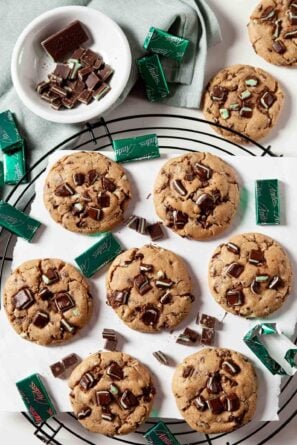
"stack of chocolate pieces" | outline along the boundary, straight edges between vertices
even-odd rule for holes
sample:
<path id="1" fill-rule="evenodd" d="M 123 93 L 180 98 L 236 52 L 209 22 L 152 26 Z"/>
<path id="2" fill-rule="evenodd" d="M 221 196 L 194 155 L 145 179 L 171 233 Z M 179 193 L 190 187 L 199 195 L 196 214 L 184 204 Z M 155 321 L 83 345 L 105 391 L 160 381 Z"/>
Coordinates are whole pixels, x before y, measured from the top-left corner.
<path id="1" fill-rule="evenodd" d="M 177 337 L 176 342 L 180 344 L 192 346 L 200 339 L 200 344 L 210 346 L 214 344 L 215 330 L 217 322 L 216 318 L 206 314 L 198 314 L 196 320 L 196 324 L 200 324 L 201 328 L 201 335 L 195 331 L 189 328 L 187 328 Z"/>
<path id="2" fill-rule="evenodd" d="M 66 108 L 70 109 L 80 103 L 88 104 L 94 99 L 99 100 L 111 89 L 108 83 L 113 73 L 113 69 L 109 65 L 105 64 L 102 57 L 91 50 L 80 47 L 80 45 L 88 40 L 88 36 L 79 21 L 75 21 L 58 32 L 50 36 L 41 43 L 44 49 L 53 59 L 57 63 L 53 72 L 48 75 L 48 79 L 39 83 L 36 87 L 37 92 L 41 98 L 50 104 L 52 108 L 58 110 L 62 108 Z M 71 57 L 65 60 L 66 56 L 71 54 Z"/>
<path id="3" fill-rule="evenodd" d="M 135 215 L 132 215 L 128 220 L 127 222 L 127 226 L 131 229 L 136 231 L 141 234 L 145 235 L 149 235 L 152 241 L 156 241 L 164 238 L 164 232 L 162 228 L 162 223 L 158 222 L 151 224 L 147 224 L 147 223 L 146 219 Z"/>
<path id="4" fill-rule="evenodd" d="M 103 61 L 102 57 L 98 55 L 89 49 L 79 48 L 73 52 L 71 57 L 64 63 L 58 63 L 53 72 L 48 75 L 48 80 L 40 82 L 35 89 L 42 99 L 50 103 L 51 107 L 57 110 L 64 107 L 70 109 L 80 103 L 88 104 L 94 99 L 99 100 L 111 89 L 107 82 L 113 73 L 113 69 Z"/>

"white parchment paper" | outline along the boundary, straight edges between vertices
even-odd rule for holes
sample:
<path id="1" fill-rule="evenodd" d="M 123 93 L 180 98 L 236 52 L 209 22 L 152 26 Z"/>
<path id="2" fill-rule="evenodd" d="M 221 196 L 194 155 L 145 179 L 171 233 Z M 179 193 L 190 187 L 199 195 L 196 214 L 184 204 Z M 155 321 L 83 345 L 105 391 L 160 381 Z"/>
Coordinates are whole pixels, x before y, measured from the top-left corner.
<path id="1" fill-rule="evenodd" d="M 33 344 L 20 338 L 14 331 L 8 322 L 4 309 L 0 313 L 0 353 L 1 357 L 0 376 L 1 395 L 0 400 L 0 411 L 20 411 L 24 409 L 23 403 L 15 387 L 15 382 L 33 373 L 37 372 L 41 374 L 59 411 L 70 411 L 71 407 L 68 397 L 67 381 L 52 377 L 49 365 L 59 360 L 69 353 L 75 352 L 82 358 L 103 348 L 103 341 L 101 334 L 103 328 L 113 328 L 121 335 L 120 346 L 121 350 L 134 356 L 150 367 L 154 377 L 158 393 L 153 413 L 155 417 L 180 418 L 171 390 L 171 382 L 175 365 L 183 360 L 186 356 L 199 350 L 201 346 L 185 346 L 176 344 L 176 337 L 187 326 L 200 331 L 195 321 L 198 310 L 211 315 L 222 321 L 216 335 L 215 345 L 234 349 L 243 353 L 251 359 L 256 367 L 259 383 L 259 395 L 255 420 L 277 420 L 278 396 L 281 381 L 280 376 L 272 376 L 242 341 L 243 335 L 254 323 L 228 313 L 224 319 L 224 311 L 213 299 L 208 289 L 207 280 L 208 261 L 217 244 L 225 241 L 233 234 L 250 231 L 257 231 L 272 236 L 284 246 L 289 254 L 295 271 L 294 249 L 297 244 L 297 205 L 295 204 L 297 195 L 297 159 L 293 158 L 229 157 L 225 159 L 237 170 L 242 187 L 241 196 L 241 207 L 238 215 L 228 231 L 214 240 L 202 242 L 184 239 L 166 229 L 166 238 L 158 244 L 177 253 L 187 262 L 193 280 L 195 300 L 191 313 L 183 323 L 172 333 L 149 334 L 139 333 L 128 328 L 105 302 L 106 298 L 104 281 L 107 267 L 103 268 L 89 280 L 94 298 L 95 308 L 91 323 L 71 342 L 60 346 L 44 347 Z M 46 257 L 58 257 L 75 265 L 74 258 L 96 242 L 96 237 L 77 234 L 69 232 L 53 221 L 43 203 L 42 194 L 45 175 L 42 175 L 36 183 L 36 196 L 29 214 L 45 224 L 31 244 L 19 238 L 14 251 L 13 268 L 30 259 Z M 160 159 L 123 164 L 133 185 L 134 198 L 127 214 L 133 213 L 146 218 L 151 222 L 157 221 L 151 194 L 156 175 L 165 161 L 176 154 L 162 154 Z M 255 222 L 255 210 L 254 193 L 255 179 L 276 178 L 280 180 L 281 192 L 281 226 L 257 226 Z M 294 287 L 291 295 L 281 309 L 269 317 L 269 321 L 277 321 L 279 328 L 288 335 L 293 335 L 297 311 L 297 302 Z M 115 230 L 114 234 L 125 248 L 138 247 L 148 243 L 150 239 L 122 225 Z M 161 365 L 152 355 L 152 351 L 161 350 L 170 357 L 171 366 Z M 55 152 L 49 159 L 49 167 L 61 157 L 72 151 Z M 112 158 L 112 153 L 103 153 Z"/>

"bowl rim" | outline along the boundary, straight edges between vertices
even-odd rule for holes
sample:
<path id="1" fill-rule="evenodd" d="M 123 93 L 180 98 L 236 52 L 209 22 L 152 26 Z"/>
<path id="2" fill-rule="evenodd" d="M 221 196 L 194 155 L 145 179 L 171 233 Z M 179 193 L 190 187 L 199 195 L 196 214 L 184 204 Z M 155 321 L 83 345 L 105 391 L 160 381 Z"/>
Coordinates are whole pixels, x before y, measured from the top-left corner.
<path id="1" fill-rule="evenodd" d="M 130 46 L 127 37 L 121 28 L 113 19 L 96 9 L 86 6 L 62 6 L 47 11 L 32 20 L 24 29 L 18 37 L 12 52 L 11 63 L 11 76 L 13 84 L 18 95 L 21 100 L 28 109 L 38 116 L 46 120 L 57 123 L 66 124 L 82 123 L 100 116 L 114 105 L 122 93 L 128 81 L 130 75 L 132 64 L 132 56 Z M 18 60 L 24 43 L 29 34 L 37 27 L 41 25 L 44 21 L 64 13 L 69 12 L 77 13 L 78 17 L 82 11 L 86 12 L 87 10 L 93 15 L 97 15 L 115 29 L 120 37 L 123 49 L 125 64 L 124 69 L 120 78 L 120 83 L 117 83 L 117 93 L 113 99 L 106 102 L 104 106 L 98 101 L 99 112 L 95 106 L 93 109 L 84 108 L 83 111 L 76 116 L 69 114 L 62 115 L 57 111 L 50 108 L 46 111 L 41 107 L 24 91 L 19 74 L 18 65 Z"/>

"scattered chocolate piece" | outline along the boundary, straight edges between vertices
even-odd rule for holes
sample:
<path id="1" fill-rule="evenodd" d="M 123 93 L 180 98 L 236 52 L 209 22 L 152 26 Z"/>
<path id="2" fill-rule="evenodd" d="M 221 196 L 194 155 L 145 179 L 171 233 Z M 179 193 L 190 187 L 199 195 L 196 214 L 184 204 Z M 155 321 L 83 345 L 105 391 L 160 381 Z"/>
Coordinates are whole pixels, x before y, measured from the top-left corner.
<path id="1" fill-rule="evenodd" d="M 160 301 L 161 304 L 167 304 L 171 302 L 172 300 L 172 295 L 171 293 L 167 291 L 164 295 L 161 296 Z"/>
<path id="2" fill-rule="evenodd" d="M 264 263 L 265 261 L 264 253 L 259 249 L 258 250 L 254 249 L 253 248 L 250 252 L 249 257 L 249 263 L 257 265 Z"/>
<path id="3" fill-rule="evenodd" d="M 194 168 L 195 173 L 197 174 L 200 180 L 204 182 L 209 180 L 210 179 L 212 174 L 212 170 L 204 165 L 200 163 L 195 163 Z"/>
<path id="4" fill-rule="evenodd" d="M 213 209 L 215 204 L 214 200 L 212 196 L 206 193 L 204 193 L 200 195 L 196 201 L 196 204 L 199 206 L 201 213 L 206 214 L 207 214 L 211 213 Z"/>
<path id="5" fill-rule="evenodd" d="M 253 113 L 253 112 L 252 108 L 248 107 L 242 107 L 239 112 L 240 116 L 247 118 L 251 118 Z"/>
<path id="6" fill-rule="evenodd" d="M 90 372 L 86 372 L 81 378 L 79 384 L 81 389 L 86 390 L 91 388 L 95 385 L 96 381 L 92 373 Z"/>
<path id="7" fill-rule="evenodd" d="M 206 314 L 201 314 L 200 317 L 200 325 L 203 327 L 211 328 L 215 328 L 216 322 L 216 318 L 208 315 Z M 198 313 L 197 320 L 199 319 L 199 315 Z"/>
<path id="8" fill-rule="evenodd" d="M 13 299 L 16 310 L 17 309 L 21 310 L 26 309 L 34 303 L 34 298 L 33 294 L 29 288 L 23 288 L 14 295 Z"/>
<path id="9" fill-rule="evenodd" d="M 229 289 L 226 293 L 226 298 L 228 306 L 238 306 L 243 305 L 244 301 L 244 297 L 242 292 L 241 289 Z"/>
<path id="10" fill-rule="evenodd" d="M 106 208 L 110 207 L 110 196 L 104 192 L 100 192 L 98 195 L 97 199 L 99 207 L 102 208 Z"/>
<path id="11" fill-rule="evenodd" d="M 161 288 L 170 288 L 174 284 L 173 281 L 167 278 L 161 278 L 163 279 L 158 279 L 155 281 L 156 287 Z"/>
<path id="12" fill-rule="evenodd" d="M 101 180 L 103 189 L 106 191 L 113 192 L 116 190 L 116 186 L 113 181 L 105 177 L 102 177 Z"/>
<path id="13" fill-rule="evenodd" d="M 224 407 L 220 399 L 220 397 L 215 397 L 217 398 L 208 399 L 206 402 L 208 407 L 213 414 L 220 414 L 224 409 Z"/>
<path id="14" fill-rule="evenodd" d="M 63 319 L 62 318 L 60 324 L 62 329 L 71 333 L 73 333 L 75 331 L 75 327 L 70 324 L 67 320 Z"/>
<path id="15" fill-rule="evenodd" d="M 272 44 L 272 47 L 275 52 L 279 54 L 282 54 L 286 52 L 286 47 L 282 41 L 280 40 L 274 40 Z"/>
<path id="16" fill-rule="evenodd" d="M 59 312 L 63 312 L 67 311 L 72 308 L 75 307 L 75 304 L 72 298 L 69 293 L 65 292 L 61 292 L 57 294 L 56 294 L 54 298 L 54 300 L 56 307 Z"/>
<path id="17" fill-rule="evenodd" d="M 262 95 L 260 99 L 260 103 L 265 109 L 269 109 L 273 104 L 276 100 L 276 96 L 272 93 L 269 91 L 265 91 L 263 95 Z M 296 32 L 296 36 L 297 38 L 297 34 Z"/>
<path id="18" fill-rule="evenodd" d="M 225 399 L 224 400 L 224 404 L 226 408 L 227 411 L 236 411 L 240 406 L 240 401 L 238 397 L 235 393 L 230 393 L 232 394 L 227 395 Z"/>
<path id="19" fill-rule="evenodd" d="M 88 36 L 80 22 L 77 20 L 70 24 L 59 31 L 53 34 L 46 39 L 41 42 L 41 44 L 45 51 L 52 57 L 54 61 L 60 61 L 64 58 L 71 52 L 88 40 Z"/>
<path id="20" fill-rule="evenodd" d="M 115 362 L 113 362 L 107 369 L 107 374 L 111 377 L 117 380 L 119 380 L 123 379 L 124 376 L 122 368 Z"/>
<path id="21" fill-rule="evenodd" d="M 152 224 L 147 226 L 146 229 L 153 242 L 164 238 L 164 233 L 162 228 L 162 224 L 159 222 Z"/>
<path id="22" fill-rule="evenodd" d="M 37 327 L 41 329 L 45 327 L 48 324 L 49 320 L 49 316 L 48 314 L 44 312 L 38 311 L 35 315 L 32 321 L 32 324 Z"/>
<path id="23" fill-rule="evenodd" d="M 226 245 L 228 250 L 231 252 L 236 253 L 234 254 L 238 254 L 240 253 L 240 249 L 236 244 L 229 242 Z"/>
<path id="24" fill-rule="evenodd" d="M 268 6 L 267 9 L 266 7 L 262 13 L 260 20 L 263 21 L 270 21 L 274 18 L 275 14 L 275 10 L 273 6 Z"/>
<path id="25" fill-rule="evenodd" d="M 86 407 L 88 408 L 83 409 L 77 414 L 77 418 L 78 420 L 82 420 L 90 416 L 90 415 L 92 411 L 90 407 Z"/>
<path id="26" fill-rule="evenodd" d="M 56 196 L 62 197 L 66 197 L 70 196 L 74 194 L 74 191 L 68 183 L 64 183 L 66 184 L 62 184 L 58 186 L 57 186 L 54 192 Z"/>
<path id="27" fill-rule="evenodd" d="M 173 187 L 177 193 L 178 193 L 182 196 L 186 196 L 187 192 L 187 191 L 183 184 L 181 180 L 177 179 L 175 180 L 173 180 L 172 185 L 173 183 Z"/>
<path id="28" fill-rule="evenodd" d="M 136 289 L 140 295 L 143 295 L 149 291 L 152 287 L 150 284 L 149 279 L 142 273 L 141 273 L 135 277 L 134 280 L 134 285 Z"/>
<path id="29" fill-rule="evenodd" d="M 105 329 L 107 328 L 103 329 L 102 335 L 103 339 L 104 339 L 110 340 L 117 341 L 117 336 L 116 332 L 112 329 Z"/>
<path id="30" fill-rule="evenodd" d="M 183 376 L 184 378 L 188 378 L 192 376 L 194 372 L 194 367 L 190 366 L 186 366 L 188 367 L 184 368 L 183 372 Z"/>
<path id="31" fill-rule="evenodd" d="M 195 331 L 189 328 L 186 328 L 183 333 L 179 335 L 176 341 L 177 343 L 187 345 L 191 344 L 196 343 L 199 337 L 199 334 Z"/>
<path id="32" fill-rule="evenodd" d="M 238 263 L 231 263 L 228 267 L 226 271 L 227 274 L 232 277 L 237 278 L 240 276 L 244 269 L 244 266 Z"/>
<path id="33" fill-rule="evenodd" d="M 65 369 L 63 363 L 59 361 L 51 365 L 50 366 L 51 371 L 54 377 L 58 377 L 62 375 L 64 373 Z"/>
<path id="34" fill-rule="evenodd" d="M 76 186 L 79 186 L 84 184 L 85 179 L 85 175 L 82 173 L 75 173 L 73 176 L 73 181 Z"/>
<path id="35" fill-rule="evenodd" d="M 276 289 L 280 286 L 282 285 L 282 281 L 280 277 L 278 276 L 274 276 L 270 281 L 268 287 L 270 289 Z"/>
<path id="36" fill-rule="evenodd" d="M 122 395 L 120 399 L 120 403 L 123 408 L 125 409 L 129 409 L 133 407 L 137 406 L 138 402 L 136 397 L 134 395 L 130 390 L 125 390 Z"/>
<path id="37" fill-rule="evenodd" d="M 58 281 L 59 281 L 59 275 L 57 270 L 52 268 L 51 268 L 44 272 L 43 272 L 42 276 L 42 280 L 46 285 L 50 285 Z"/>
<path id="38" fill-rule="evenodd" d="M 88 207 L 86 210 L 86 212 L 87 216 L 94 220 L 100 221 L 98 220 L 102 219 L 103 213 L 101 209 L 96 208 L 92 207 Z"/>
<path id="39" fill-rule="evenodd" d="M 252 292 L 252 293 L 256 294 L 256 295 L 260 293 L 261 289 L 260 283 L 255 280 L 253 280 L 251 284 L 250 288 Z"/>
<path id="40" fill-rule="evenodd" d="M 111 340 L 107 339 L 109 340 L 106 340 L 104 345 L 104 349 L 111 351 L 116 351 L 117 347 L 117 341 Z"/>
<path id="41" fill-rule="evenodd" d="M 128 219 L 127 226 L 132 229 L 137 231 L 137 232 L 141 234 L 145 234 L 146 232 L 146 219 L 133 215 Z"/>
<path id="42" fill-rule="evenodd" d="M 154 265 L 141 263 L 139 269 L 140 267 L 140 271 L 143 272 L 152 272 L 154 267 L 152 266 Z"/>
<path id="43" fill-rule="evenodd" d="M 223 102 L 226 100 L 228 94 L 228 90 L 226 88 L 219 86 L 215 86 L 212 91 L 211 94 L 212 101 Z"/>
<path id="44" fill-rule="evenodd" d="M 62 364 L 64 365 L 65 369 L 66 370 L 71 368 L 75 366 L 78 362 L 79 361 L 77 355 L 74 353 L 73 353 L 66 356 L 62 359 Z"/>
<path id="45" fill-rule="evenodd" d="M 215 333 L 214 329 L 204 327 L 202 330 L 201 337 L 201 342 L 202 344 L 210 346 L 211 345 L 214 343 L 214 339 Z"/>
<path id="46" fill-rule="evenodd" d="M 45 301 L 51 299 L 53 296 L 53 294 L 49 289 L 45 288 L 41 290 L 38 295 L 39 296 L 41 300 Z"/>
<path id="47" fill-rule="evenodd" d="M 156 324 L 158 320 L 159 316 L 159 312 L 157 308 L 155 308 L 152 306 L 147 305 L 141 317 L 141 319 L 145 325 L 152 326 Z"/>
<path id="48" fill-rule="evenodd" d="M 199 396 L 194 399 L 194 403 L 196 407 L 199 411 L 203 411 L 205 410 L 207 406 L 206 407 L 206 402 L 203 396 L 201 395 Z"/>
<path id="49" fill-rule="evenodd" d="M 164 353 L 161 351 L 157 351 L 153 352 L 153 355 L 161 364 L 168 365 L 168 360 Z"/>
<path id="50" fill-rule="evenodd" d="M 209 392 L 215 394 L 217 394 L 222 391 L 221 381 L 221 377 L 219 373 L 217 372 L 213 373 L 215 374 L 210 375 L 210 377 L 208 378 L 206 386 Z"/>
<path id="51" fill-rule="evenodd" d="M 240 368 L 232 359 L 228 359 L 228 360 L 223 361 L 222 365 L 222 369 L 227 372 L 231 374 L 231 375 L 235 375 L 239 373 L 240 372 Z"/>
<path id="52" fill-rule="evenodd" d="M 98 406 L 105 406 L 109 405 L 112 401 L 112 397 L 109 391 L 105 390 L 98 390 L 100 391 L 96 391 L 96 402 Z"/>

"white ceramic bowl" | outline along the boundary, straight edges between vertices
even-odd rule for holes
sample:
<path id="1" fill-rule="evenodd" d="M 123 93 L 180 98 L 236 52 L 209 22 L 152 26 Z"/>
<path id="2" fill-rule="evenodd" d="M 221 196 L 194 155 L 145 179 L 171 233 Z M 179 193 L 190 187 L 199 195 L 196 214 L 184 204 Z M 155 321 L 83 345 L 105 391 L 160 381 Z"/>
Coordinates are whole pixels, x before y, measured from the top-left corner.
<path id="1" fill-rule="evenodd" d="M 11 69 L 12 80 L 19 97 L 30 110 L 39 116 L 47 120 L 60 123 L 73 123 L 84 122 L 101 115 L 114 105 L 127 83 L 131 68 L 131 52 L 126 36 L 118 25 L 111 19 L 102 13 L 89 7 L 77 6 L 66 6 L 50 10 L 36 18 L 26 27 L 17 40 L 12 54 Z M 80 104 L 72 109 L 53 110 L 49 104 L 41 99 L 35 90 L 36 84 L 43 80 L 47 79 L 47 75 L 53 70 L 55 64 L 42 48 L 40 42 L 70 23 L 75 20 L 80 20 L 90 37 L 89 41 L 82 45 L 91 49 L 102 56 L 105 62 L 115 70 L 110 82 L 111 89 L 100 101 L 94 100 L 88 105 Z"/>

